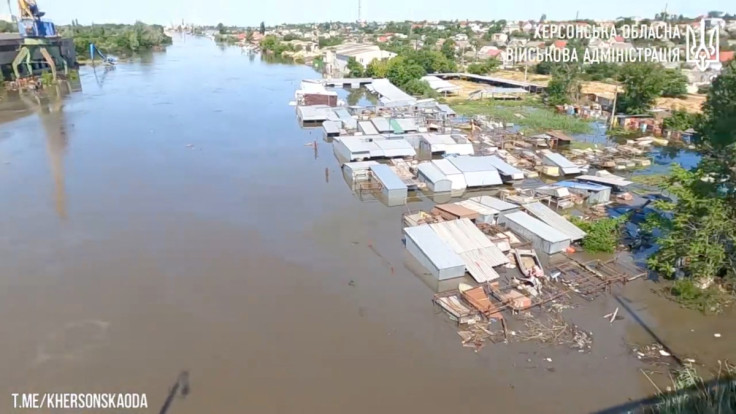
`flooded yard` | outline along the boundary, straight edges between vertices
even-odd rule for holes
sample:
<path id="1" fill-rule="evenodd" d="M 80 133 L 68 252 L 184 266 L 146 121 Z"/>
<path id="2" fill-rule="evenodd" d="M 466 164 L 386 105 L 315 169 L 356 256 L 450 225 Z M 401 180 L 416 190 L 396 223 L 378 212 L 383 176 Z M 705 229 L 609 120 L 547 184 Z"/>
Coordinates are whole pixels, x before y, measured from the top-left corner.
<path id="1" fill-rule="evenodd" d="M 9 407 L 13 392 L 147 392 L 150 412 L 158 412 L 179 372 L 189 371 L 190 395 L 172 403 L 169 414 L 234 412 L 281 413 L 469 412 L 477 410 L 576 413 L 602 410 L 647 396 L 655 390 L 639 372 L 643 362 L 632 356 L 629 344 L 659 342 L 710 367 L 719 359 L 736 358 L 732 337 L 736 323 L 732 314 L 711 318 L 683 310 L 651 292 L 656 284 L 641 279 L 596 301 L 567 311 L 571 320 L 595 336 L 591 352 L 527 343 L 494 345 L 475 353 L 460 345 L 454 325 L 430 303 L 435 291 L 402 246 L 401 219 L 406 207 L 388 208 L 378 202 L 361 202 L 347 187 L 330 146 L 322 141 L 322 131 L 301 129 L 289 104 L 301 79 L 318 76 L 310 67 L 262 62 L 234 47 L 218 48 L 207 39 L 178 37 L 168 51 L 106 71 L 85 66 L 81 71 L 82 90 L 63 97 L 0 102 L 0 191 L 4 197 L 0 207 L 0 338 L 0 406 Z M 611 323 L 602 317 L 618 306 L 622 319 Z M 340 97 L 353 103 L 369 98 L 346 92 Z M 432 204 L 422 196 L 411 208 Z M 317 140 L 317 149 L 303 145 Z"/>

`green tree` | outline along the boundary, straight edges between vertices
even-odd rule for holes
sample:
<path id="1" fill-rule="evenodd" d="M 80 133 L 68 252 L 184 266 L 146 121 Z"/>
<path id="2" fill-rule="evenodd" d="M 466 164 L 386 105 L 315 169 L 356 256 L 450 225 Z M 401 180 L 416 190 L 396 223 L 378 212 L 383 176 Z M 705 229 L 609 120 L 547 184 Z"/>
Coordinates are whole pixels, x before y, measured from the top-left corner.
<path id="1" fill-rule="evenodd" d="M 476 63 L 469 64 L 466 70 L 469 73 L 479 75 L 485 75 L 495 70 L 500 66 L 501 62 L 497 59 L 488 59 L 487 61 Z"/>
<path id="2" fill-rule="evenodd" d="M 262 21 L 260 24 L 259 31 L 261 35 L 264 35 L 266 31 L 266 27 L 264 22 Z"/>
<path id="3" fill-rule="evenodd" d="M 346 67 L 348 71 L 348 76 L 355 78 L 362 77 L 364 73 L 363 66 L 353 57 L 349 57 Z"/>
<path id="4" fill-rule="evenodd" d="M 418 64 L 410 61 L 402 56 L 398 56 L 389 60 L 386 77 L 394 84 L 401 88 L 413 79 L 419 79 L 427 73 L 424 68 Z"/>
<path id="5" fill-rule="evenodd" d="M 684 97 L 687 93 L 687 85 L 688 79 L 681 71 L 672 69 L 667 69 L 660 74 L 663 77 L 662 96 L 669 97 Z"/>
<path id="6" fill-rule="evenodd" d="M 365 77 L 378 78 L 386 78 L 388 71 L 388 61 L 384 60 L 373 59 L 367 66 L 365 72 Z"/>
<path id="7" fill-rule="evenodd" d="M 552 72 L 552 77 L 548 83 L 547 92 L 548 102 L 553 105 L 559 105 L 578 100 L 580 89 L 580 67 L 576 64 L 560 64 L 553 67 Z"/>
<path id="8" fill-rule="evenodd" d="M 691 172 L 676 165 L 672 167 L 672 174 L 661 187 L 674 196 L 672 201 L 660 201 L 655 204 L 662 213 L 652 214 L 648 219 L 648 228 L 656 228 L 662 233 L 656 238 L 660 249 L 648 259 L 648 265 L 665 276 L 672 277 L 680 270 L 687 276 L 697 278 L 736 277 L 736 63 L 731 62 L 713 82 L 704 106 L 702 116 L 696 123 L 696 130 L 700 138 L 697 147 L 702 156 L 701 163 Z"/>
<path id="9" fill-rule="evenodd" d="M 656 98 L 660 96 L 662 92 L 664 84 L 664 79 L 661 75 L 661 66 L 656 64 L 641 62 L 625 64 L 620 70 L 618 77 L 624 88 L 623 93 L 619 94 L 618 101 L 618 110 L 625 113 L 632 114 L 642 114 L 648 112 L 654 103 Z"/>
<path id="10" fill-rule="evenodd" d="M 456 43 L 453 39 L 449 38 L 445 40 L 445 41 L 442 45 L 440 52 L 448 59 L 452 61 L 455 57 L 455 51 Z"/>
<path id="11" fill-rule="evenodd" d="M 693 114 L 686 111 L 676 110 L 671 112 L 671 116 L 664 119 L 663 124 L 666 129 L 672 131 L 684 131 L 694 126 L 698 118 L 696 114 Z"/>
<path id="12" fill-rule="evenodd" d="M 223 24 L 224 23 L 218 23 L 218 25 L 216 27 L 218 31 L 221 35 L 224 34 L 225 34 L 225 28 Z"/>
<path id="13" fill-rule="evenodd" d="M 592 81 L 599 81 L 616 78 L 619 69 L 619 65 L 614 63 L 602 62 L 591 64 L 585 67 L 585 78 Z"/>

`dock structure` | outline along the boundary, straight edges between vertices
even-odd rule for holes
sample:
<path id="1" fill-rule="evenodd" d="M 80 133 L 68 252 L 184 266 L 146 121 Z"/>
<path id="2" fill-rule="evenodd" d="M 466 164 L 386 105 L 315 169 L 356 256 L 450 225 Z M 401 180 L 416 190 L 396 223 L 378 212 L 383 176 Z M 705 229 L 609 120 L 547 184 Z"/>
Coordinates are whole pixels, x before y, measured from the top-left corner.
<path id="1" fill-rule="evenodd" d="M 586 233 L 562 216 L 557 213 L 553 210 L 540 202 L 535 202 L 533 203 L 525 204 L 523 207 L 528 213 L 557 230 L 569 237 L 571 241 L 576 241 L 581 240 L 585 237 Z"/>
<path id="2" fill-rule="evenodd" d="M 568 248 L 571 242 L 570 237 L 556 229 L 524 212 L 516 212 L 508 214 L 504 214 L 500 216 L 498 222 L 531 242 L 535 250 L 548 254 L 552 254 L 561 252 Z"/>
<path id="3" fill-rule="evenodd" d="M 508 88 L 520 88 L 532 93 L 542 93 L 546 88 L 539 85 L 527 82 L 513 80 L 504 78 L 471 74 L 469 73 L 433 73 L 432 76 L 442 79 L 464 79 L 493 86 Z"/>

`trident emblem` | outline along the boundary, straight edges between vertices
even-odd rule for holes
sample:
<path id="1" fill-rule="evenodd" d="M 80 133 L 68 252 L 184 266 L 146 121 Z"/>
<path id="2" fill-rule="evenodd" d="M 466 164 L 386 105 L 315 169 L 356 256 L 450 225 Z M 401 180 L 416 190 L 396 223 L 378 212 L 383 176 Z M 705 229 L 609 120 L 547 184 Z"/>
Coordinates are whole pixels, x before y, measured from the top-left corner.
<path id="1" fill-rule="evenodd" d="M 715 63 L 719 62 L 719 26 L 714 26 L 709 35 L 706 32 L 706 19 L 701 19 L 698 32 L 689 25 L 687 29 L 686 45 L 687 49 L 687 61 L 694 63 L 699 70 L 704 71 L 708 69 L 711 63 Z"/>

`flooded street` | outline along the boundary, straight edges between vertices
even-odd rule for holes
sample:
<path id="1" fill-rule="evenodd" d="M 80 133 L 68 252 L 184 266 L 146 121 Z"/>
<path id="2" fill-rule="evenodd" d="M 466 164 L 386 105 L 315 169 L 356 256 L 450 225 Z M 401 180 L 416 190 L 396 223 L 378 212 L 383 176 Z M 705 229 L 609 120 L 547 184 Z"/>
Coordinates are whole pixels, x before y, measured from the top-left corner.
<path id="1" fill-rule="evenodd" d="M 0 130 L 0 301 L 0 367 L 0 413 L 12 407 L 11 392 L 146 392 L 150 412 L 158 412 L 179 372 L 190 371 L 190 395 L 172 403 L 169 414 L 248 412 L 259 413 L 362 413 L 389 412 L 463 413 L 475 410 L 576 413 L 603 410 L 653 393 L 625 342 L 653 342 L 652 336 L 627 313 L 612 325 L 600 317 L 621 305 L 611 296 L 569 312 L 575 322 L 596 334 L 591 354 L 533 344 L 493 345 L 475 353 L 461 346 L 454 325 L 431 306 L 432 289 L 414 271 L 401 242 L 401 207 L 388 208 L 376 201 L 361 202 L 349 191 L 330 146 L 322 141 L 321 130 L 301 130 L 289 102 L 301 79 L 318 76 L 310 67 L 265 63 L 235 47 L 219 48 L 207 39 L 181 37 L 165 52 L 119 66 L 113 71 L 81 69 L 82 91 L 39 104 L 32 100 L 3 103 Z M 653 284 L 639 280 L 620 292 L 630 306 L 676 352 L 703 354 L 708 361 L 736 357 L 732 337 L 736 329 L 733 315 L 710 319 L 684 311 L 649 292 Z M 724 336 L 714 345 L 713 330 L 718 329 Z M 317 151 L 303 144 L 318 140 Z"/>

